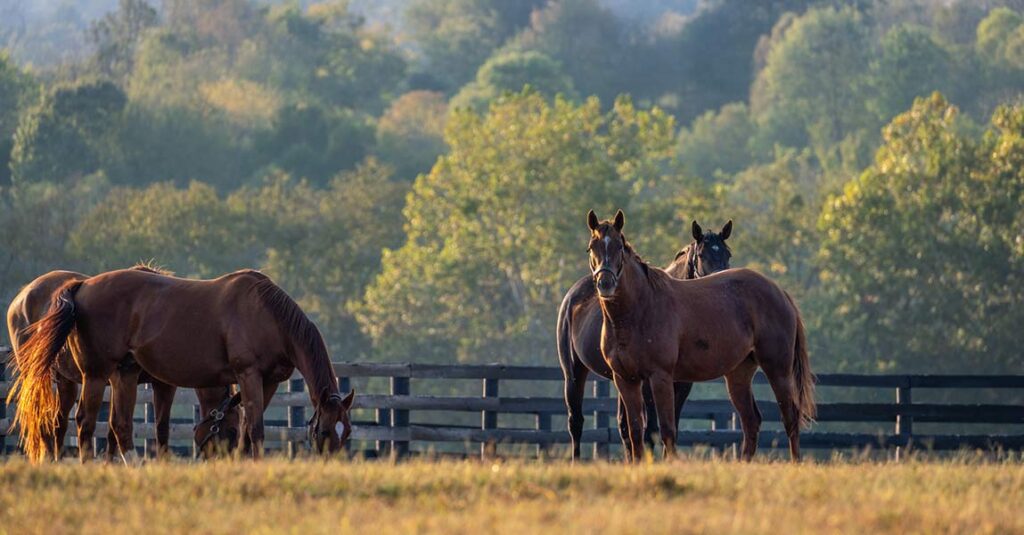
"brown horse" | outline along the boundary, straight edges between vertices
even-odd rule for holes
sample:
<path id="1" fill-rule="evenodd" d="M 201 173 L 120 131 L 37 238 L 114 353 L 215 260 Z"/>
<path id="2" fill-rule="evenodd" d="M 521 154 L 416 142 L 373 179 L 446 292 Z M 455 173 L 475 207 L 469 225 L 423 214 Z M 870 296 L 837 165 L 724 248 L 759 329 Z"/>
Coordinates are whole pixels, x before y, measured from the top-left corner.
<path id="1" fill-rule="evenodd" d="M 568 425 L 572 443 L 572 457 L 574 461 L 581 457 L 581 438 L 584 422 L 582 407 L 587 376 L 590 371 L 608 379 L 612 379 L 612 370 L 607 366 L 600 348 L 602 315 L 592 277 L 586 276 L 577 281 L 565 295 L 559 309 L 556 330 L 557 349 L 564 378 L 564 394 L 568 415 Z M 731 253 L 726 241 L 731 235 L 732 223 L 729 219 L 720 233 L 704 232 L 695 220 L 691 226 L 692 242 L 681 250 L 666 270 L 669 275 L 683 279 L 693 279 L 729 268 Z M 647 414 L 644 439 L 648 446 L 653 448 L 653 434 L 658 430 L 655 407 L 649 386 L 645 382 L 644 399 Z M 681 415 L 683 406 L 692 388 L 692 382 L 678 382 L 674 384 L 676 422 Z M 618 423 L 626 460 L 632 457 L 624 409 L 620 398 L 618 414 Z"/>
<path id="2" fill-rule="evenodd" d="M 55 291 L 68 282 L 86 280 L 88 276 L 75 272 L 58 270 L 47 273 L 33 280 L 20 291 L 10 305 L 7 312 L 7 325 L 14 356 L 29 337 L 28 326 L 45 316 Z M 68 424 L 68 417 L 78 395 L 77 387 L 82 381 L 81 374 L 69 352 L 64 348 L 57 357 L 55 380 L 58 408 L 56 426 L 54 436 L 45 438 L 48 453 L 56 460 L 60 459 Z M 154 380 L 144 372 L 139 375 L 139 383 L 152 383 L 158 455 L 163 455 L 168 451 L 170 418 L 176 387 Z M 203 423 L 195 429 L 195 441 L 202 446 L 209 444 L 211 448 L 218 443 L 229 449 L 237 442 L 240 423 L 240 411 L 232 407 L 221 416 L 222 422 L 213 429 L 213 421 Z M 228 388 L 197 389 L 197 395 L 202 413 L 209 414 L 231 396 Z M 107 459 L 111 460 L 118 445 L 112 424 L 108 432 Z M 156 272 L 152 267 L 137 264 L 132 269 Z M 9 365 L 16 373 L 18 366 L 17 361 L 12 359 Z M 115 419 L 111 410 L 111 423 Z"/>
<path id="3" fill-rule="evenodd" d="M 166 383 L 191 388 L 223 387 L 238 382 L 245 413 L 246 434 L 256 458 L 261 457 L 264 437 L 263 413 L 278 385 L 298 369 L 307 382 L 315 413 L 310 431 L 315 450 L 338 451 L 351 433 L 349 414 L 355 392 L 342 397 L 323 339 L 315 326 L 287 294 L 262 273 L 245 269 L 213 280 L 190 280 L 136 270 L 120 270 L 65 284 L 58 291 L 48 313 L 32 327 L 31 336 L 15 354 L 21 368 L 13 389 L 21 398 L 15 413 L 27 454 L 36 462 L 44 456 L 43 437 L 53 432 L 53 417 L 59 404 L 51 389 L 52 379 L 60 351 L 67 342 L 84 381 L 77 418 L 81 461 L 92 459 L 91 439 L 108 377 L 112 378 L 112 403 L 116 420 L 114 427 L 119 443 L 132 446 L 125 422 L 135 404 L 137 372 L 126 377 L 113 373 L 119 369 L 139 369 Z"/>
<path id="4" fill-rule="evenodd" d="M 676 432 L 672 382 L 709 380 L 724 376 L 733 405 L 739 413 L 743 431 L 742 458 L 749 460 L 755 454 L 761 421 L 752 392 L 752 378 L 759 365 L 764 372 L 778 401 L 793 460 L 799 459 L 799 426 L 815 417 L 814 382 L 807 355 L 801 314 L 788 294 L 766 277 L 748 269 L 733 269 L 691 281 L 678 280 L 644 262 L 633 250 L 622 233 L 625 218 L 620 209 L 613 221 L 600 222 L 593 212 L 588 213 L 590 266 L 603 316 L 601 348 L 625 407 L 634 461 L 643 454 L 643 382 L 649 380 L 658 414 L 666 458 L 674 457 Z"/>

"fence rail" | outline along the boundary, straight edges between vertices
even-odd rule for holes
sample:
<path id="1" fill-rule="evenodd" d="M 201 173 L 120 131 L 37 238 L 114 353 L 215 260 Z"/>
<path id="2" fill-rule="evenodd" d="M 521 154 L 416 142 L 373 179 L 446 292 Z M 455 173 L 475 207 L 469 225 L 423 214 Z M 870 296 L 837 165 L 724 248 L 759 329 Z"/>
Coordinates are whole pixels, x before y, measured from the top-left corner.
<path id="1" fill-rule="evenodd" d="M 355 420 L 352 439 L 369 445 L 375 455 L 402 455 L 434 448 L 443 443 L 479 444 L 481 455 L 494 454 L 497 444 L 527 444 L 545 453 L 552 445 L 570 442 L 564 427 L 553 428 L 553 418 L 564 418 L 565 406 L 560 394 L 561 369 L 554 367 L 528 366 L 338 363 L 334 365 L 342 390 L 347 390 L 353 379 L 386 380 L 387 393 L 358 393 L 354 406 L 364 418 Z M 800 435 L 802 447 L 819 449 L 916 447 L 940 450 L 967 448 L 1024 450 L 1024 404 L 913 403 L 913 390 L 942 390 L 999 389 L 1015 391 L 1019 400 L 1024 392 L 1024 376 L 948 375 L 882 375 L 820 374 L 817 383 L 819 387 L 863 389 L 892 391 L 894 402 L 819 402 L 818 424 Z M 679 431 L 680 446 L 703 444 L 715 447 L 731 447 L 742 440 L 731 403 L 726 399 L 719 399 L 694 399 L 687 402 L 682 416 L 685 420 L 710 422 L 710 429 Z M 297 374 L 273 399 L 269 407 L 284 411 L 285 419 L 270 421 L 266 431 L 267 443 L 295 453 L 305 448 L 305 416 L 311 413 L 302 380 Z M 594 427 L 584 430 L 583 441 L 594 445 L 594 456 L 607 456 L 611 445 L 621 444 L 615 420 L 616 400 L 607 380 L 593 379 L 592 397 L 585 398 L 583 408 Z M 414 394 L 415 386 L 427 380 L 451 382 L 478 381 L 482 392 L 480 396 L 446 396 Z M 152 414 L 152 390 L 142 389 L 137 397 L 144 416 L 135 423 L 135 436 L 150 445 L 155 436 Z M 520 396 L 500 394 L 515 382 L 538 382 L 549 385 L 550 396 Z M 178 420 L 171 424 L 171 440 L 190 441 L 193 422 Z M 819 430 L 831 423 L 873 425 L 873 432 L 840 432 Z M 773 399 L 757 400 L 765 422 L 780 422 L 780 414 Z M 763 448 L 786 444 L 785 436 L 777 430 L 762 431 L 758 440 Z M 1002 431 L 997 434 L 964 434 L 962 424 L 987 424 Z M 194 407 L 197 402 L 194 391 L 181 389 L 174 405 Z M 455 425 L 455 414 L 479 414 L 479 425 Z M 945 424 L 946 432 L 915 432 L 915 424 Z M 7 432 L 9 408 L 0 404 L 0 432 Z M 519 415 L 518 426 L 500 426 L 499 415 Z M 451 414 L 431 424 L 414 417 L 428 412 L 432 415 Z M 0 378 L 0 396 L 6 396 L 10 384 Z M 522 425 L 523 415 L 535 417 L 529 429 Z M 97 437 L 106 437 L 106 424 L 97 425 Z M 757 374 L 754 384 L 766 384 L 764 376 Z M 8 440 L 4 452 L 12 450 L 14 440 Z M 73 442 L 74 424 L 68 438 Z"/>

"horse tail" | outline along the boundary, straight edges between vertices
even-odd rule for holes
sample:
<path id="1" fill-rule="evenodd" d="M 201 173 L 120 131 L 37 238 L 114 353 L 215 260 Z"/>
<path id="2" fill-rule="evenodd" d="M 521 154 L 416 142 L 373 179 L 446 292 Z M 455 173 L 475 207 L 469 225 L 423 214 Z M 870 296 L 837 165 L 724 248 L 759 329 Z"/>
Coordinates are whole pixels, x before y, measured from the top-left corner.
<path id="1" fill-rule="evenodd" d="M 566 379 L 571 382 L 575 382 L 574 371 L 574 364 L 573 351 L 571 341 L 571 304 L 568 295 L 559 309 L 556 330 L 556 340 L 559 359 L 562 368 Z"/>
<path id="2" fill-rule="evenodd" d="M 58 356 L 75 326 L 76 316 L 75 296 L 83 281 L 71 281 L 62 286 L 55 295 L 48 313 L 36 323 L 30 326 L 30 337 L 17 350 L 16 360 L 19 370 L 6 400 L 9 404 L 18 398 L 12 425 L 18 425 L 21 442 L 27 456 L 34 462 L 41 462 L 46 455 L 47 450 L 45 437 L 54 435 L 57 425 L 57 417 L 59 410 L 59 401 L 54 388 L 54 367 Z"/>
<path id="3" fill-rule="evenodd" d="M 794 362 L 793 371 L 797 389 L 801 424 L 806 426 L 816 418 L 817 410 L 815 396 L 815 377 L 810 368 L 804 324 L 800 312 L 791 296 L 787 292 L 786 296 L 791 304 L 796 315 L 797 327 L 796 338 L 794 350 Z"/>

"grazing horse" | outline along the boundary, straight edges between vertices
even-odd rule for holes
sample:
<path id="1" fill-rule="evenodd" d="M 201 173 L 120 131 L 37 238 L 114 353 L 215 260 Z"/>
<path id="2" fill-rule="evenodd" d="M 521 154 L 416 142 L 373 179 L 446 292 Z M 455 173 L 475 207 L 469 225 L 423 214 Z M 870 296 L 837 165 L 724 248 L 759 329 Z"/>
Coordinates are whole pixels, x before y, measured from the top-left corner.
<path id="1" fill-rule="evenodd" d="M 602 319 L 592 277 L 587 275 L 577 281 L 565 295 L 559 309 L 556 327 L 556 338 L 560 364 L 564 375 L 564 394 L 568 415 L 568 426 L 572 441 L 572 459 L 581 458 L 581 438 L 584 422 L 582 407 L 587 376 L 590 371 L 608 379 L 612 379 L 612 371 L 606 364 L 600 348 Z M 693 241 L 679 252 L 665 271 L 672 276 L 683 279 L 693 279 L 729 268 L 731 252 L 725 242 L 731 234 L 732 223 L 729 219 L 720 233 L 704 232 L 696 221 L 692 221 L 691 230 Z M 657 429 L 655 408 L 649 387 L 645 385 L 644 391 L 647 419 L 645 442 L 653 448 L 653 434 Z M 692 382 L 676 382 L 675 387 L 675 408 L 677 423 L 692 386 Z M 624 411 L 620 398 L 618 414 L 618 423 L 627 462 L 632 457 Z"/>
<path id="2" fill-rule="evenodd" d="M 20 291 L 10 305 L 7 312 L 7 325 L 14 356 L 29 337 L 29 326 L 44 316 L 48 310 L 53 294 L 68 281 L 84 281 L 88 276 L 74 272 L 57 270 L 45 274 L 33 280 Z M 68 424 L 68 415 L 78 396 L 77 387 L 82 381 L 82 376 L 67 348 L 60 350 L 56 364 L 55 383 L 58 402 L 57 420 L 54 434 L 45 438 L 48 453 L 56 460 L 60 459 Z M 139 383 L 152 383 L 158 455 L 168 452 L 170 418 L 176 387 L 154 380 L 147 373 L 140 373 Z M 220 442 L 230 449 L 237 441 L 240 422 L 240 410 L 223 411 L 222 422 L 215 431 L 209 423 L 197 426 L 195 433 L 196 443 L 203 445 Z M 202 414 L 208 414 L 231 395 L 228 388 L 204 388 L 196 390 Z M 108 433 L 107 459 L 112 460 L 117 443 L 112 424 Z M 137 264 L 133 269 L 156 272 L 152 267 Z M 18 362 L 12 358 L 9 366 L 17 372 Z M 111 410 L 111 423 L 115 419 Z"/>
<path id="3" fill-rule="evenodd" d="M 674 457 L 676 435 L 673 382 L 704 381 L 724 376 L 731 400 L 740 417 L 743 431 L 742 457 L 747 461 L 755 454 L 761 421 L 752 392 L 752 378 L 759 365 L 763 370 L 779 404 L 792 459 L 799 460 L 799 430 L 802 423 L 809 422 L 815 416 L 814 381 L 808 358 L 801 314 L 788 294 L 772 281 L 750 269 L 733 269 L 691 281 L 678 280 L 642 261 L 623 236 L 624 216 L 620 209 L 613 221 L 600 222 L 592 210 L 588 215 L 590 265 L 602 313 L 602 351 L 624 405 L 634 461 L 642 458 L 644 417 L 642 387 L 644 381 L 650 383 L 659 419 L 665 457 Z"/>
<path id="4" fill-rule="evenodd" d="M 355 392 L 342 396 L 323 340 L 319 331 L 290 297 L 261 272 L 243 270 L 211 280 L 191 280 L 137 270 L 119 270 L 64 284 L 57 292 L 47 314 L 33 326 L 29 339 L 19 348 L 16 357 L 21 368 L 12 390 L 21 396 L 15 414 L 27 454 L 35 462 L 44 456 L 43 437 L 53 432 L 53 417 L 59 404 L 50 387 L 60 351 L 68 342 L 74 359 L 83 376 L 83 387 L 77 416 L 81 462 L 93 458 L 91 441 L 107 378 L 119 378 L 111 384 L 115 420 L 114 429 L 119 443 L 131 447 L 130 420 L 135 403 L 137 374 L 114 374 L 115 370 L 140 369 L 162 382 L 183 387 L 200 388 L 224 387 L 238 382 L 245 415 L 245 430 L 255 458 L 261 457 L 264 435 L 263 413 L 278 385 L 298 369 L 307 382 L 314 411 L 310 433 L 315 451 L 337 452 L 351 433 L 349 414 Z"/>

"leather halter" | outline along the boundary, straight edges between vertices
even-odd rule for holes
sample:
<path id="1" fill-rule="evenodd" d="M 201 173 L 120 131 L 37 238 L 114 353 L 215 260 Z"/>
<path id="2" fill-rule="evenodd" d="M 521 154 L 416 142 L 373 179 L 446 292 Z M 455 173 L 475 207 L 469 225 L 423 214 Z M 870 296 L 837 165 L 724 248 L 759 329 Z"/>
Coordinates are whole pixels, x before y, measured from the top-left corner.
<path id="1" fill-rule="evenodd" d="M 307 437 L 312 448 L 316 449 L 318 444 L 324 439 L 328 437 L 331 431 L 322 431 L 318 430 L 321 413 L 320 407 L 324 404 L 322 403 L 315 409 L 313 414 L 307 423 Z M 336 399 L 340 404 L 344 399 L 340 393 L 332 393 L 326 398 L 325 403 Z"/>
<path id="2" fill-rule="evenodd" d="M 613 278 L 613 282 L 617 285 L 621 277 L 625 264 L 624 260 L 621 260 L 620 264 L 617 272 L 606 266 L 606 262 L 602 264 L 600 268 L 592 271 L 592 278 L 595 284 L 596 284 L 598 276 L 603 272 L 608 273 Z M 620 260 L 624 259 L 625 249 L 624 243 L 622 248 L 619 252 L 620 256 Z"/>
<path id="3" fill-rule="evenodd" d="M 229 411 L 240 404 L 241 400 L 241 393 L 239 392 L 225 398 L 218 407 L 213 409 L 206 415 L 193 427 L 193 431 L 197 430 L 202 424 L 212 421 L 213 422 L 206 436 L 201 439 L 196 441 L 196 449 L 201 452 L 205 447 L 220 431 L 220 425 Z"/>

